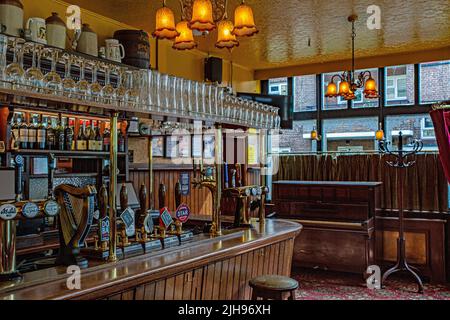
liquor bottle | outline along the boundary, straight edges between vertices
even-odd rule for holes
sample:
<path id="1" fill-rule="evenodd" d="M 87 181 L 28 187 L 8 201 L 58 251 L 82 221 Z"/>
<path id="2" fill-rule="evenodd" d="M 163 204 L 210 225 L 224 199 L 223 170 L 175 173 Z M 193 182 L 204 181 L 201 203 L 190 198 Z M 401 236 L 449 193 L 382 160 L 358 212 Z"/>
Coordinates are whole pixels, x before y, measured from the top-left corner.
<path id="1" fill-rule="evenodd" d="M 19 126 L 19 133 L 20 145 L 20 149 L 28 149 L 28 126 L 23 115 L 22 115 Z"/>
<path id="2" fill-rule="evenodd" d="M 125 138 L 120 127 L 119 126 L 118 143 L 118 152 L 122 153 L 125 152 Z"/>
<path id="3" fill-rule="evenodd" d="M 48 120 L 47 131 L 47 140 L 46 138 L 47 146 L 47 150 L 56 150 L 56 145 L 57 147 L 56 141 L 55 122 L 53 117 L 50 117 Z"/>
<path id="4" fill-rule="evenodd" d="M 70 120 L 66 122 L 66 126 L 64 130 L 65 136 L 65 149 L 68 151 L 74 150 L 74 126 L 74 122 L 75 121 L 67 119 Z"/>
<path id="5" fill-rule="evenodd" d="M 34 114 L 32 117 L 32 120 L 28 128 L 28 145 L 29 149 L 37 149 L 37 124 L 36 117 Z"/>
<path id="6" fill-rule="evenodd" d="M 57 126 L 55 132 L 57 144 L 57 150 L 62 151 L 66 150 L 65 149 L 65 139 L 63 118 L 62 117 L 60 113 Z"/>
<path id="7" fill-rule="evenodd" d="M 109 125 L 107 122 L 105 125 L 105 129 L 103 135 L 103 151 L 108 152 L 110 152 L 110 132 Z"/>
<path id="8" fill-rule="evenodd" d="M 97 151 L 96 142 L 95 136 L 96 136 L 95 132 L 94 121 L 91 121 L 90 123 L 90 127 L 88 135 L 88 150 L 91 151 Z"/>
<path id="9" fill-rule="evenodd" d="M 87 146 L 85 134 L 86 125 L 84 121 L 81 121 L 81 126 L 80 126 L 77 138 L 77 150 L 81 151 L 85 151 L 87 150 Z"/>
<path id="10" fill-rule="evenodd" d="M 37 130 L 37 149 L 44 150 L 46 149 L 46 140 L 47 130 L 45 124 L 44 118 L 41 114 L 39 125 L 38 123 Z"/>
<path id="11" fill-rule="evenodd" d="M 100 122 L 98 122 L 98 124 L 96 128 L 95 136 L 96 144 L 96 151 L 100 151 L 99 152 L 103 151 L 103 139 L 100 132 Z"/>
<path id="12" fill-rule="evenodd" d="M 10 145 L 11 149 L 16 150 L 20 147 L 20 115 L 18 114 L 14 114 L 11 125 L 11 141 Z"/>

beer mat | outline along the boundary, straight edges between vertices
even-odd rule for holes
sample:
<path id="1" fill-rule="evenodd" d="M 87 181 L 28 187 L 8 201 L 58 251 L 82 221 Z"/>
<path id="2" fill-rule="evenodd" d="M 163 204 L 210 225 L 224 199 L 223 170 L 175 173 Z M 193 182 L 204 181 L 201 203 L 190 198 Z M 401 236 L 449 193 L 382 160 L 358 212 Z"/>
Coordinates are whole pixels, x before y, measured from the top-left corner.
<path id="1" fill-rule="evenodd" d="M 162 244 L 160 240 L 152 240 L 150 241 L 149 241 L 144 244 L 143 243 L 145 254 L 150 253 L 155 251 L 162 250 L 163 248 Z"/>
<path id="2" fill-rule="evenodd" d="M 180 240 L 179 242 L 178 236 L 169 236 L 164 239 L 161 239 L 162 244 L 164 249 L 180 245 Z"/>
<path id="3" fill-rule="evenodd" d="M 180 242 L 182 243 L 186 242 L 191 241 L 194 239 L 194 235 L 192 231 L 184 231 L 179 237 Z"/>

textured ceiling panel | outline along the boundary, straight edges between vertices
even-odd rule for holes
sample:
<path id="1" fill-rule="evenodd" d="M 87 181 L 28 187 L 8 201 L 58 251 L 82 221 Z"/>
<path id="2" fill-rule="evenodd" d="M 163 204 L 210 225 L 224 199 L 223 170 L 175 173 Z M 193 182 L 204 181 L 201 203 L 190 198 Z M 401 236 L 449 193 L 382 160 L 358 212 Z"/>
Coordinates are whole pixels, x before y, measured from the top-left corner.
<path id="1" fill-rule="evenodd" d="M 241 46 L 232 52 L 232 60 L 253 69 L 265 69 L 349 59 L 351 46 L 351 25 L 347 21 L 347 16 L 354 12 L 360 16 L 356 26 L 357 30 L 356 53 L 358 57 L 365 57 L 417 51 L 448 47 L 450 43 L 450 0 L 385 0 L 346 0 L 336 1 L 314 0 L 246 0 L 247 5 L 253 6 L 256 22 L 260 31 L 255 37 L 241 39 Z M 87 9 L 139 28 L 153 32 L 155 12 L 161 6 L 162 0 L 107 0 L 103 1 L 81 0 L 72 0 L 71 2 Z M 198 39 L 200 50 L 216 54 L 229 59 L 231 54 L 227 51 L 219 50 L 214 47 L 216 32 Z M 369 16 L 366 9 L 371 5 L 377 5 L 381 8 L 382 20 L 382 30 L 369 30 L 366 23 Z M 167 0 L 167 5 L 174 9 L 177 19 L 181 17 L 179 0 Z M 228 0 L 228 16 L 233 17 L 234 8 L 239 4 L 240 0 Z"/>

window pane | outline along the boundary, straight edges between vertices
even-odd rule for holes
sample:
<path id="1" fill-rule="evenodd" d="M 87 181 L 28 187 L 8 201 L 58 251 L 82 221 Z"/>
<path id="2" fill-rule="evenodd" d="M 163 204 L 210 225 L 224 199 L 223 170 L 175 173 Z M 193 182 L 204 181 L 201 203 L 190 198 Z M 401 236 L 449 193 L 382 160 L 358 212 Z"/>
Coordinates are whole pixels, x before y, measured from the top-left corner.
<path id="1" fill-rule="evenodd" d="M 317 111 L 317 100 L 316 93 L 317 95 L 316 82 L 316 75 L 309 75 L 305 76 L 294 77 L 294 112 L 298 112 Z"/>
<path id="2" fill-rule="evenodd" d="M 446 61 L 435 62 L 420 64 L 420 103 L 425 104 L 430 103 L 434 103 L 443 101 L 450 100 L 450 60 Z"/>
<path id="3" fill-rule="evenodd" d="M 378 130 L 378 117 L 366 117 L 364 118 L 332 119 L 323 121 L 323 129 L 324 133 L 323 142 L 323 150 L 330 152 L 359 152 L 376 150 L 375 132 Z"/>
<path id="4" fill-rule="evenodd" d="M 317 142 L 311 140 L 311 131 L 315 128 L 316 124 L 316 120 L 307 120 L 303 121 L 297 121 L 293 123 L 294 129 L 292 130 L 281 130 L 280 135 L 272 135 L 272 153 L 292 153 L 313 152 L 317 152 Z"/>
<path id="5" fill-rule="evenodd" d="M 328 84 L 330 83 L 333 76 L 337 74 L 341 74 L 343 73 L 341 70 L 340 72 L 336 72 L 325 74 L 322 75 L 324 88 L 323 91 L 323 109 L 326 110 L 330 110 L 347 109 L 348 106 L 347 101 L 339 97 L 335 98 L 329 98 L 325 97 L 325 96 L 327 89 Z M 338 87 L 339 87 L 339 83 L 337 82 Z"/>
<path id="6" fill-rule="evenodd" d="M 365 99 L 363 91 L 364 93 L 365 88 L 364 87 L 359 89 L 356 92 L 356 97 L 357 97 L 352 103 L 352 107 L 355 108 L 367 108 L 378 107 L 379 105 L 379 99 Z M 355 71 L 356 76 L 360 73 L 366 71 L 370 71 L 373 78 L 376 82 L 377 84 L 377 88 L 379 88 L 379 84 L 378 69 L 374 68 L 374 69 L 363 70 L 359 70 Z"/>
<path id="7" fill-rule="evenodd" d="M 276 78 L 274 79 L 270 79 L 269 82 L 269 95 L 288 95 L 288 79 L 286 78 Z"/>
<path id="8" fill-rule="evenodd" d="M 415 80 L 414 65 L 404 65 L 400 66 L 387 67 L 385 68 L 386 90 L 386 106 L 411 105 L 415 104 Z"/>
<path id="9" fill-rule="evenodd" d="M 422 114 L 420 115 L 413 115 L 391 116 L 386 117 L 386 128 L 385 133 L 388 141 L 392 142 L 392 148 L 396 149 L 398 141 L 399 132 L 402 131 L 404 138 L 404 143 L 409 144 L 416 139 L 421 139 L 424 143 L 424 151 L 438 151 L 433 124 L 429 114 Z"/>

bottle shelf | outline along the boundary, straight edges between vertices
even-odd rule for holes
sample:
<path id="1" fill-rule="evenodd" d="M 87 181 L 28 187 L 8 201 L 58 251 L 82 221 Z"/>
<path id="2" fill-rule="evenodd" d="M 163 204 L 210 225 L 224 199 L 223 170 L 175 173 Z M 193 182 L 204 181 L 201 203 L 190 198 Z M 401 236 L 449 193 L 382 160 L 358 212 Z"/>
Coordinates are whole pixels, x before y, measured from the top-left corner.
<path id="1" fill-rule="evenodd" d="M 54 154 L 58 158 L 70 157 L 73 158 L 109 158 L 111 153 L 107 152 L 85 151 L 79 151 L 75 150 L 71 151 L 47 150 L 33 150 L 27 149 L 25 150 L 15 150 L 10 152 L 13 154 L 19 154 L 26 157 L 41 156 L 47 156 L 50 154 Z M 119 151 L 118 156 L 123 157 L 127 156 L 127 153 L 120 153 Z"/>

